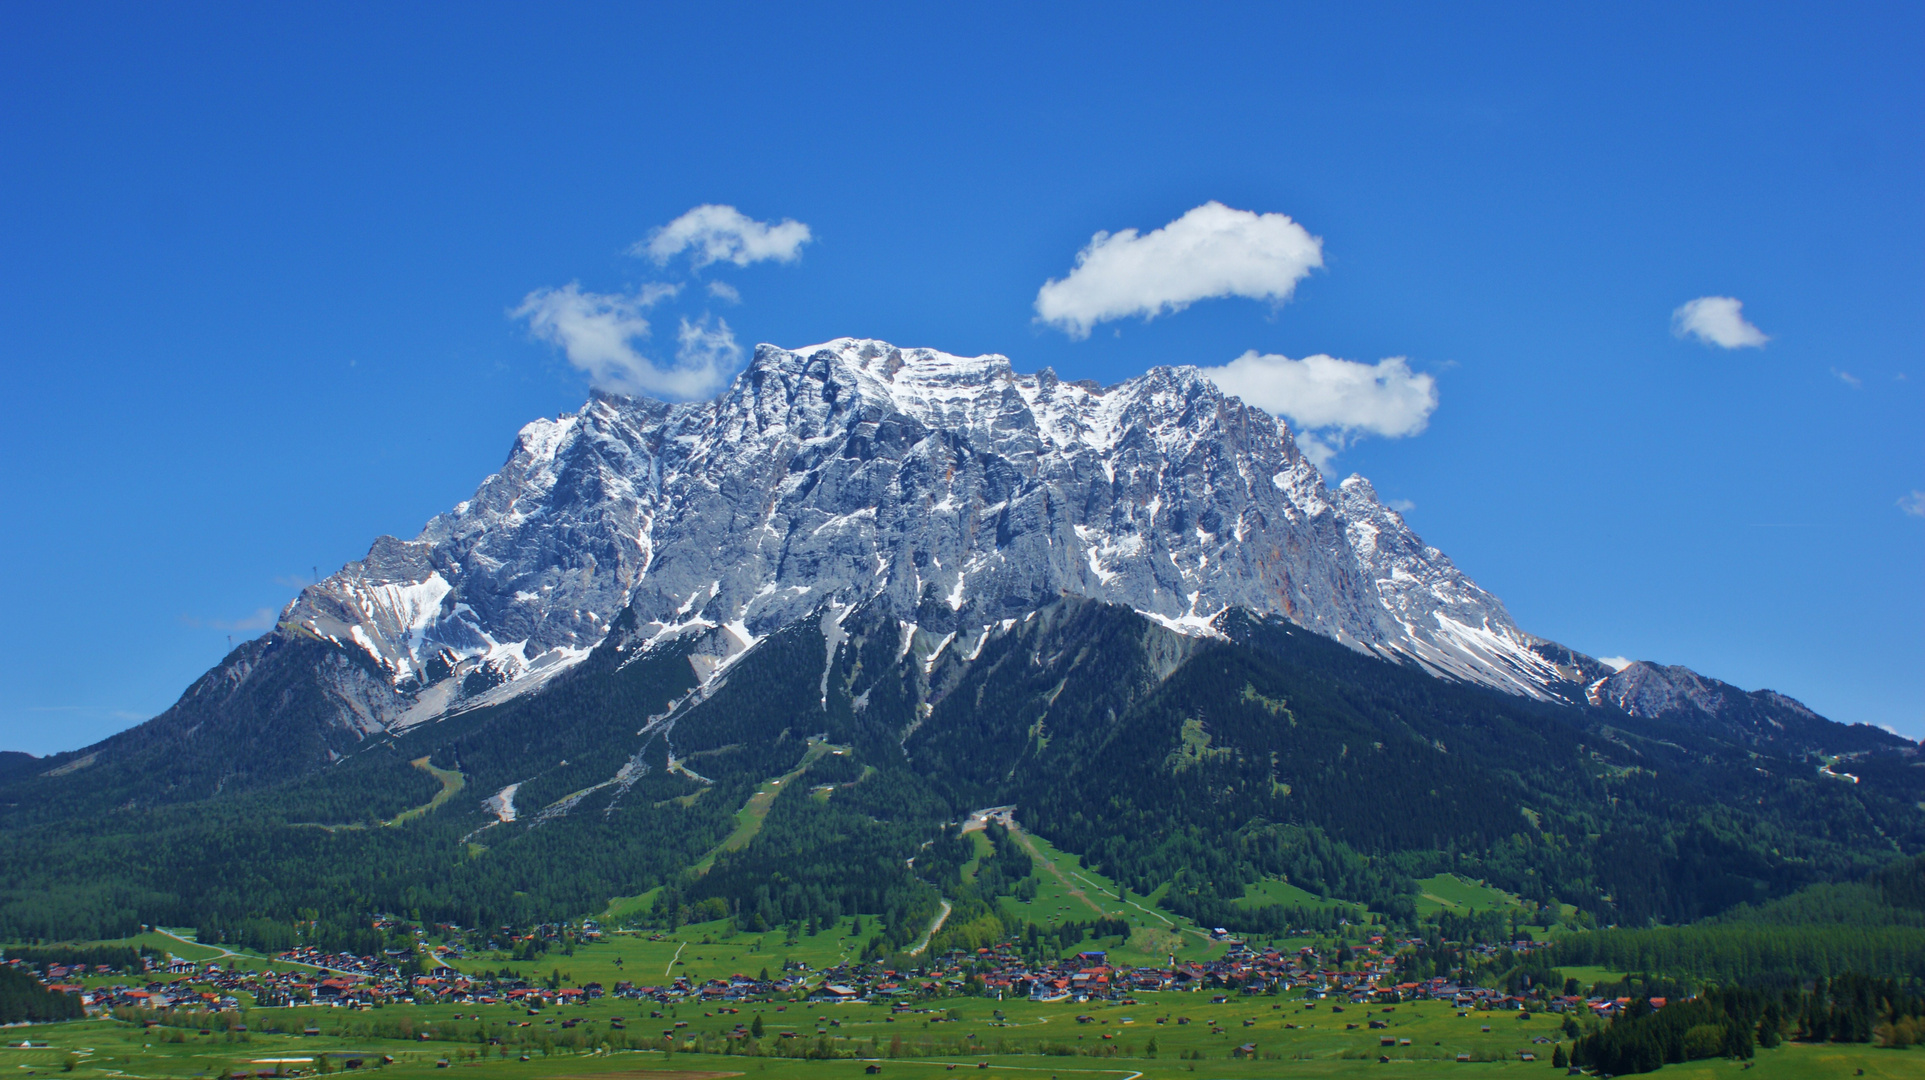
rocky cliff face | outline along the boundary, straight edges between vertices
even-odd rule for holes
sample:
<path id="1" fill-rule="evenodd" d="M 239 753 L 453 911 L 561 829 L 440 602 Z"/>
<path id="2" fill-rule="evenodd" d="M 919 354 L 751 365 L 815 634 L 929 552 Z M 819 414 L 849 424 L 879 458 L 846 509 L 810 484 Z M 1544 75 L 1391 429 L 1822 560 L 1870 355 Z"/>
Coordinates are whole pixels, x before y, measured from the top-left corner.
<path id="1" fill-rule="evenodd" d="M 1838 725 L 1822 717 L 1794 699 L 1771 690 L 1748 691 L 1676 665 L 1660 665 L 1639 661 L 1600 676 L 1585 688 L 1589 703 L 1614 708 L 1633 716 L 1670 721 L 1704 729 L 1737 742 L 1785 749 L 1815 747 L 1846 753 L 1908 746 L 1908 740 L 1868 725 Z"/>
<path id="2" fill-rule="evenodd" d="M 764 346 L 721 398 L 682 405 L 598 395 L 577 414 L 526 425 L 502 469 L 411 541 L 380 537 L 365 557 L 302 592 L 267 636 L 242 644 L 155 720 L 47 764 L 121 773 L 142 799 L 175 800 L 276 782 L 369 746 L 369 739 L 539 690 L 595 653 L 620 666 L 669 646 L 696 688 L 651 724 L 678 719 L 723 688 L 721 674 L 787 626 L 826 651 L 817 697 L 826 708 L 838 649 L 853 635 L 890 643 L 876 670 L 914 659 L 906 716 L 936 709 L 963 670 L 1036 613 L 1071 598 L 1134 609 L 1178 643 L 1225 635 L 1241 612 L 1302 627 L 1361 652 L 1516 695 L 1593 706 L 1785 750 L 1848 753 L 1910 743 L 1874 729 L 1834 725 L 1780 694 L 1742 691 L 1683 669 L 1636 663 L 1620 669 L 1519 630 L 1501 604 L 1411 531 L 1360 476 L 1330 489 L 1279 420 L 1223 393 L 1194 369 L 1161 368 L 1108 388 L 1016 372 L 1003 356 L 965 357 L 847 338 L 799 351 Z"/>
<path id="3" fill-rule="evenodd" d="M 1004 356 L 965 357 L 846 338 L 801 351 L 759 346 L 752 363 L 716 401 L 678 405 L 598 395 L 579 414 L 528 424 L 502 470 L 411 542 L 382 537 L 364 559 L 303 592 L 274 633 L 309 636 L 363 651 L 388 673 L 391 691 L 353 711 L 355 725 L 417 723 L 465 702 L 522 692 L 582 658 L 626 604 L 655 635 L 721 627 L 738 648 L 813 612 L 877 598 L 930 633 L 972 633 L 1067 594 L 1127 605 L 1176 630 L 1207 635 L 1212 618 L 1233 607 L 1282 616 L 1355 647 L 1416 662 L 1436 673 L 1540 697 L 1566 681 L 1495 599 L 1420 540 L 1359 476 L 1332 491 L 1298 451 L 1284 422 L 1224 394 L 1194 369 L 1162 368 L 1108 388 L 1016 372 Z"/>

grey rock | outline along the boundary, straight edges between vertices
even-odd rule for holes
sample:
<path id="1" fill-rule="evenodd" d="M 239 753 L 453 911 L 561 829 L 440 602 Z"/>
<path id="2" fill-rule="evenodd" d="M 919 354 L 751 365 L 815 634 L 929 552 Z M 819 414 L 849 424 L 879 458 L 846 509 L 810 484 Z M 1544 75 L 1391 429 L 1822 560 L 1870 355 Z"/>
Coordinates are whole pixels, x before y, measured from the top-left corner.
<path id="1" fill-rule="evenodd" d="M 1108 388 L 1016 371 L 1002 355 L 967 358 L 857 338 L 801 349 L 758 346 L 752 362 L 717 400 L 677 405 L 597 394 L 579 413 L 524 426 L 503 468 L 412 540 L 378 539 L 366 557 L 302 592 L 270 636 L 310 638 L 363 652 L 386 678 L 379 686 L 337 681 L 342 727 L 361 733 L 406 726 L 536 689 L 586 656 L 625 607 L 633 610 L 638 646 L 700 631 L 705 641 L 689 660 L 706 679 L 767 634 L 795 622 L 875 601 L 897 614 L 907 640 L 983 639 L 990 627 L 1068 595 L 1127 606 L 1185 635 L 1215 635 L 1214 619 L 1233 607 L 1286 618 L 1358 649 L 1522 696 L 1579 700 L 1604 670 L 1596 661 L 1519 630 L 1502 605 L 1413 532 L 1360 476 L 1330 489 L 1281 420 L 1225 394 L 1195 368 L 1159 368 Z"/>
<path id="2" fill-rule="evenodd" d="M 1591 704 L 1614 708 L 1632 716 L 1665 721 L 1749 744 L 1787 749 L 1823 749 L 1837 754 L 1889 749 L 1915 749 L 1915 745 L 1902 737 L 1867 724 L 1837 725 L 1790 697 L 1771 690 L 1748 691 L 1683 667 L 1636 661 L 1593 681 L 1585 690 Z"/>
<path id="3" fill-rule="evenodd" d="M 525 682 L 581 658 L 625 604 L 658 633 L 726 626 L 745 644 L 825 607 L 881 598 L 917 627 L 938 634 L 987 626 L 1066 594 L 1127 605 L 1185 633 L 1210 634 L 1210 619 L 1231 606 L 1278 614 L 1362 649 L 1413 660 L 1438 673 L 1540 697 L 1558 676 L 1495 599 L 1420 540 L 1359 476 L 1332 492 L 1280 420 L 1223 393 L 1194 368 L 1160 368 L 1112 387 L 1064 383 L 1048 370 L 1021 376 L 1003 356 L 965 357 L 845 338 L 803 351 L 759 346 L 752 363 L 716 401 L 676 405 L 598 395 L 578 414 L 525 426 L 505 467 L 411 542 L 382 537 L 363 560 L 305 591 L 283 616 L 281 629 L 367 650 L 411 703 L 404 724 L 461 704 L 467 687 Z"/>

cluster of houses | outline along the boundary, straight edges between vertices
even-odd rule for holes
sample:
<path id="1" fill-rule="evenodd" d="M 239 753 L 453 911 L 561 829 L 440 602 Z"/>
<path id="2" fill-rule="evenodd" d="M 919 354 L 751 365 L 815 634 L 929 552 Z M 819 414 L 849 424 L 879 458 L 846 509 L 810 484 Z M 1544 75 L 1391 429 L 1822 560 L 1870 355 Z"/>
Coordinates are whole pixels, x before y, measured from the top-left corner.
<path id="1" fill-rule="evenodd" d="M 1231 947 L 1222 959 L 1130 968 L 1109 963 L 1105 952 L 1093 951 L 1051 963 L 1023 959 L 1012 944 L 952 955 L 915 974 L 868 965 L 844 965 L 818 972 L 801 963 L 786 964 L 778 977 L 758 978 L 742 974 L 700 981 L 681 976 L 656 985 L 590 983 L 568 987 L 532 984 L 521 979 L 470 977 L 438 961 L 421 973 L 408 973 L 395 956 L 359 956 L 298 949 L 277 955 L 286 971 L 242 970 L 238 963 L 145 962 L 138 982 L 102 985 L 105 972 L 51 966 L 38 973 L 58 989 L 79 994 L 92 1011 L 128 1007 L 224 1010 L 239 1008 L 244 993 L 258 1006 L 317 1005 L 360 1007 L 407 1001 L 547 1007 L 614 997 L 669 1003 L 690 1000 L 715 1003 L 804 997 L 817 1002 L 894 1002 L 968 992 L 1000 1000 L 1027 999 L 1040 1002 L 1115 1000 L 1146 992 L 1185 991 L 1209 993 L 1219 1003 L 1244 995 L 1274 994 L 1328 1001 L 1334 1006 L 1442 999 L 1461 1009 L 1519 1011 L 1529 1006 L 1553 1012 L 1590 1012 L 1608 1019 L 1629 1001 L 1572 996 L 1526 997 L 1439 977 L 1413 981 L 1399 978 L 1396 952 L 1423 942 L 1370 937 L 1340 966 L 1308 947 L 1292 951 L 1253 949 L 1218 932 Z M 1519 954 L 1539 946 L 1523 940 L 1506 946 Z"/>
<path id="2" fill-rule="evenodd" d="M 954 956 L 951 968 L 906 978 L 893 971 L 836 968 L 824 973 L 824 981 L 811 992 L 812 999 L 827 1001 L 870 1001 L 902 994 L 933 996 L 970 990 L 1001 1000 L 1024 998 L 1040 1002 L 1115 1000 L 1146 992 L 1183 991 L 1209 993 L 1217 1004 L 1240 996 L 1276 994 L 1342 1004 L 1386 1004 L 1422 1000 L 1444 1000 L 1463 1010 L 1590 1012 L 1608 1019 L 1630 1003 L 1628 998 L 1594 998 L 1581 995 L 1530 997 L 1440 977 L 1414 981 L 1400 979 L 1394 953 L 1401 947 L 1424 944 L 1420 939 L 1391 943 L 1375 935 L 1344 965 L 1331 964 L 1309 946 L 1292 952 L 1252 949 L 1235 940 L 1224 958 L 1151 967 L 1125 967 L 1109 964 L 1105 952 L 1084 952 L 1061 962 L 1039 964 L 1022 960 L 1011 948 L 979 949 L 975 956 Z M 1543 945 L 1522 940 L 1506 947 L 1521 955 Z M 701 988 L 705 995 L 726 996 L 731 990 L 713 985 Z M 1495 953 L 1495 946 L 1477 950 Z"/>

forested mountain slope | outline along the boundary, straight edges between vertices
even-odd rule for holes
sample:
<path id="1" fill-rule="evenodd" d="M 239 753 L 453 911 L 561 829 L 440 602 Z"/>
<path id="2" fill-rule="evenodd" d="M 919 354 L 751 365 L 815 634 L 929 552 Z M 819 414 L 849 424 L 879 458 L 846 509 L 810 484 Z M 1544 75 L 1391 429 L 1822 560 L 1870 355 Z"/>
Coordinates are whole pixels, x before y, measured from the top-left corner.
<path id="1" fill-rule="evenodd" d="M 314 911 L 409 910 L 470 925 L 516 924 L 596 913 L 612 898 L 670 885 L 676 904 L 720 903 L 775 923 L 860 912 L 882 916 L 885 931 L 910 936 L 936 899 L 930 862 L 909 860 L 971 809 L 1012 803 L 1020 820 L 1141 894 L 1174 881 L 1166 905 L 1202 919 L 1266 875 L 1407 916 L 1417 878 L 1448 869 L 1487 878 L 1530 899 L 1578 904 L 1604 922 L 1680 921 L 1782 896 L 1810 883 L 1852 878 L 1925 845 L 1925 771 L 1907 746 L 1865 757 L 1861 783 L 1825 774 L 1810 751 L 1774 751 L 1700 727 L 1494 692 L 1364 654 L 1281 619 L 1229 612 L 1209 636 L 1180 634 L 1125 607 L 1068 597 L 966 639 L 912 628 L 881 603 L 804 619 L 765 637 L 703 685 L 708 632 L 661 643 L 627 611 L 592 655 L 540 692 L 379 737 L 321 772 L 244 793 L 155 806 L 87 807 L 64 775 L 8 784 L 0 860 L 7 869 L 0 932 L 45 937 L 103 934 L 133 922 L 216 924 Z M 756 785 L 794 770 L 811 762 L 773 801 L 764 831 L 742 850 L 713 854 Z M 462 774 L 461 796 L 414 819 L 386 825 L 440 787 L 415 761 Z M 684 872 L 708 854 L 713 865 L 697 877 Z"/>
<path id="2" fill-rule="evenodd" d="M 559 920 L 662 886 L 669 903 L 783 921 L 861 911 L 908 935 L 943 886 L 950 824 L 977 808 L 1013 805 L 1019 821 L 1121 882 L 1198 918 L 1217 919 L 1250 881 L 1275 876 L 1397 916 L 1409 912 L 1414 877 L 1462 869 L 1535 901 L 1572 903 L 1607 922 L 1686 921 L 1862 873 L 1925 848 L 1925 770 L 1915 743 L 1674 667 L 1606 664 L 1517 628 L 1502 604 L 1421 539 L 1358 476 L 1330 489 L 1280 421 L 1224 394 L 1193 368 L 1163 368 L 1108 388 L 1016 373 L 1008 362 L 846 339 L 794 352 L 767 346 L 719 399 L 682 405 L 598 396 L 578 415 L 528 425 L 501 471 L 412 541 L 380 538 L 366 557 L 301 593 L 270 633 L 237 648 L 160 717 L 96 745 L 50 758 L 0 761 L 0 934 L 85 936 L 133 926 L 408 910 L 471 924 Z M 754 839 L 719 850 L 752 792 L 787 776 Z"/>

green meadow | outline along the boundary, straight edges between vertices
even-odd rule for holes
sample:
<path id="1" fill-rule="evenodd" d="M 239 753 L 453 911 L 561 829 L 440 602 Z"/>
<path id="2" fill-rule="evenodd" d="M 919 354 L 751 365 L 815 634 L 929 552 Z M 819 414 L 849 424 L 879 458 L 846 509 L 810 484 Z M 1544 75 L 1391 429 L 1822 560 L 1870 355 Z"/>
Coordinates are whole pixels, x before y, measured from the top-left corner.
<path id="1" fill-rule="evenodd" d="M 1220 958 L 1228 949 L 1224 944 L 1210 941 L 1207 934 L 1188 920 L 1157 910 L 1154 902 L 1162 890 L 1148 896 L 1128 895 L 1107 877 L 1084 867 L 1079 858 L 1019 828 L 1012 833 L 1035 860 L 1034 876 L 1038 884 L 1033 901 L 1005 895 L 998 900 L 1004 909 L 1043 927 L 1069 922 L 1087 922 L 1100 918 L 1121 918 L 1132 926 L 1128 939 L 1109 938 L 1099 942 L 1087 942 L 1074 951 L 1099 948 L 1108 952 L 1110 961 L 1131 966 L 1163 966 L 1174 955 L 1179 962 Z"/>
<path id="2" fill-rule="evenodd" d="M 1520 900 L 1514 895 L 1478 882 L 1471 881 L 1454 874 L 1440 874 L 1418 881 L 1419 893 L 1416 904 L 1419 917 L 1426 917 L 1442 912 L 1465 914 L 1471 911 L 1501 910 L 1522 907 Z"/>
<path id="3" fill-rule="evenodd" d="M 444 1074 L 553 1080 L 604 1077 L 638 1080 L 717 1080 L 734 1074 L 769 1080 L 856 1080 L 875 1062 L 882 1077 L 923 1079 L 967 1068 L 1026 1078 L 1218 1078 L 1380 1075 L 1387 1056 L 1396 1076 L 1552 1075 L 1548 1039 L 1561 1039 L 1561 1018 L 1459 1011 L 1436 1002 L 1380 1007 L 1307 1005 L 1289 996 L 1240 998 L 1215 1006 L 1209 993 L 1147 993 L 1127 1002 L 1044 1005 L 960 997 L 913 1004 L 914 1012 L 894 1013 L 886 1006 L 789 1003 L 672 1006 L 609 1000 L 536 1012 L 505 1006 L 396 1006 L 360 1011 L 326 1008 L 250 1010 L 246 1041 L 189 1027 L 152 1027 L 104 1019 L 10 1029 L 0 1066 L 15 1075 L 54 1073 L 79 1077 L 212 1077 L 241 1072 L 337 1070 L 358 1057 L 362 1071 L 397 1077 Z M 1665 1067 L 1665 1077 L 1745 1076 L 1746 1080 L 1863 1075 L 1876 1078 L 1916 1077 L 1925 1071 L 1925 1049 L 1789 1045 L 1759 1052 L 1752 1069 L 1724 1059 Z M 720 1053 L 724 1032 L 761 1019 L 764 1031 L 753 1053 Z M 674 1031 L 676 1051 L 622 1049 L 627 1038 L 657 1038 Z M 401 1029 L 453 1037 L 426 1042 L 395 1037 Z M 1233 1047 L 1255 1044 L 1255 1060 L 1232 1059 Z M 825 1052 L 848 1056 L 819 1061 L 780 1055 Z M 1539 1055 L 1534 1063 L 1519 1060 L 1519 1050 Z M 321 1035 L 295 1035 L 311 1024 Z"/>
<path id="4" fill-rule="evenodd" d="M 1241 907 L 1259 907 L 1272 904 L 1309 909 L 1336 906 L 1344 902 L 1321 896 L 1284 881 L 1271 879 L 1253 883 L 1245 887 L 1245 895 L 1235 902 Z"/>

